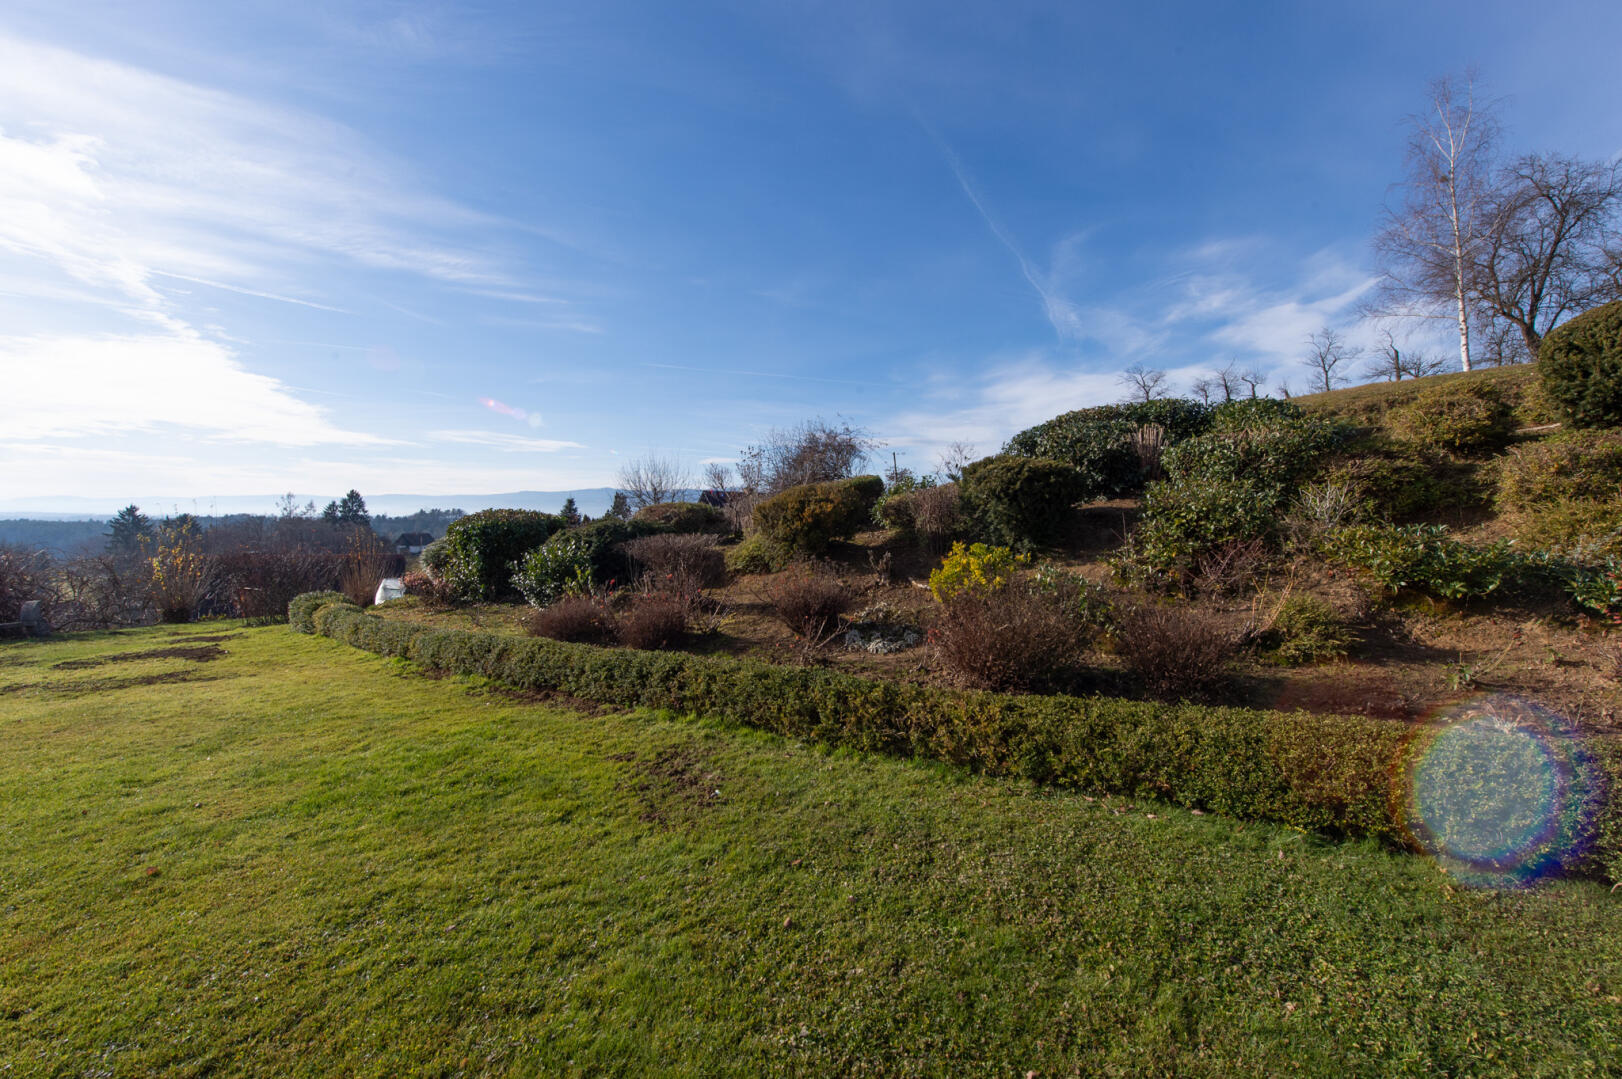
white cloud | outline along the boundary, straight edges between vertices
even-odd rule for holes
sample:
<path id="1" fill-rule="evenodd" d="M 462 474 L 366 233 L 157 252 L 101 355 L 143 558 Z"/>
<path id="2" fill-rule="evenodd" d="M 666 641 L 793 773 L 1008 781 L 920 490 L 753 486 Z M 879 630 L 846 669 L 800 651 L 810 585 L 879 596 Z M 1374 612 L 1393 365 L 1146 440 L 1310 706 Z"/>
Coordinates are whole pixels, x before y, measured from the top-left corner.
<path id="1" fill-rule="evenodd" d="M 277 379 L 247 371 L 229 348 L 175 321 L 156 318 L 157 330 L 123 335 L 71 335 L 0 338 L 0 382 L 12 392 L 13 410 L 5 417 L 4 434 L 10 440 L 97 436 L 120 432 L 180 429 L 220 440 L 262 442 L 285 446 L 308 446 L 321 444 L 384 445 L 390 440 L 341 429 L 328 420 L 324 410 L 298 399 Z"/>
<path id="2" fill-rule="evenodd" d="M 473 430 L 436 430 L 428 433 L 427 437 L 434 441 L 491 447 L 508 452 L 528 452 L 551 453 L 567 449 L 586 449 L 584 445 L 574 441 L 532 438 L 502 433 Z"/>

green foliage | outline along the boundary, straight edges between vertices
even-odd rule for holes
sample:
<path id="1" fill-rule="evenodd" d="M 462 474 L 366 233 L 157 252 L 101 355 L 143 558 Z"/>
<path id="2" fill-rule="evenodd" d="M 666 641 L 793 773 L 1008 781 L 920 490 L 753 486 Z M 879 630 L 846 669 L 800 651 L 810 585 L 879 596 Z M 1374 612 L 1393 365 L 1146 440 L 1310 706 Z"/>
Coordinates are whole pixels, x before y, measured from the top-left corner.
<path id="1" fill-rule="evenodd" d="M 1235 480 L 1251 480 L 1280 490 L 1273 503 L 1280 504 L 1301 484 L 1312 478 L 1331 454 L 1351 438 L 1352 429 L 1336 421 L 1304 413 L 1285 402 L 1266 403 L 1262 400 L 1223 405 L 1223 423 L 1211 432 L 1179 443 L 1166 452 L 1161 462 L 1168 477 L 1212 484 Z"/>
<path id="2" fill-rule="evenodd" d="M 1325 536 L 1322 553 L 1336 563 L 1365 569 L 1382 585 L 1393 593 L 1407 589 L 1458 602 L 1490 595 L 1528 568 L 1527 559 L 1503 541 L 1479 548 L 1451 538 L 1445 525 L 1384 525 L 1355 525 Z"/>
<path id="3" fill-rule="evenodd" d="M 443 560 L 443 578 L 458 596 L 465 599 L 495 599 L 510 593 L 511 565 L 530 551 L 546 542 L 549 536 L 564 526 L 561 517 L 535 511 L 494 508 L 459 518 L 448 527 L 445 538 L 447 553 Z"/>
<path id="4" fill-rule="evenodd" d="M 725 551 L 725 568 L 732 573 L 744 575 L 770 573 L 782 569 L 791 559 L 791 554 L 766 539 L 763 535 L 756 533 L 745 538 Z"/>
<path id="5" fill-rule="evenodd" d="M 754 509 L 753 518 L 757 530 L 770 543 L 797 555 L 814 556 L 825 553 L 833 541 L 850 538 L 870 524 L 874 505 L 883 491 L 883 482 L 878 476 L 862 476 L 790 487 L 766 499 Z"/>
<path id="6" fill-rule="evenodd" d="M 335 603 L 353 606 L 343 593 L 335 591 L 318 591 L 299 594 L 290 601 L 287 614 L 289 627 L 294 632 L 309 634 L 315 633 L 315 614 L 323 607 Z"/>
<path id="7" fill-rule="evenodd" d="M 419 563 L 431 578 L 436 582 L 446 582 L 449 573 L 452 551 L 448 537 L 442 536 L 423 547 L 419 555 Z"/>
<path id="8" fill-rule="evenodd" d="M 1497 504 L 1518 540 L 1528 546 L 1563 552 L 1579 558 L 1622 556 L 1622 431 L 1568 432 L 1513 448 L 1498 464 Z"/>
<path id="9" fill-rule="evenodd" d="M 647 506 L 636 512 L 633 521 L 650 522 L 671 532 L 683 534 L 699 533 L 726 534 L 733 531 L 723 511 L 711 505 L 694 502 L 665 502 Z"/>
<path id="10" fill-rule="evenodd" d="M 1071 465 L 1057 460 L 1001 454 L 970 464 L 963 471 L 961 486 L 969 514 L 979 532 L 993 542 L 1021 548 L 1054 546 L 1061 541 L 1068 530 L 1072 508 L 1085 492 L 1081 473 Z"/>
<path id="11" fill-rule="evenodd" d="M 1332 606 L 1315 596 L 1297 593 L 1285 600 L 1278 612 L 1270 633 L 1272 659 L 1285 666 L 1301 666 L 1344 657 L 1356 637 L 1346 622 Z"/>
<path id="12" fill-rule="evenodd" d="M 1125 579 L 1152 583 L 1165 577 L 1186 578 L 1193 574 L 1201 557 L 1227 545 L 1276 537 L 1286 489 L 1249 476 L 1216 480 L 1182 477 L 1151 483 L 1145 495 L 1142 518 L 1115 560 L 1116 569 Z"/>
<path id="13" fill-rule="evenodd" d="M 1068 570 L 1050 561 L 1044 561 L 1037 566 L 1031 578 L 1031 588 L 1057 599 L 1073 618 L 1095 630 L 1106 631 L 1115 623 L 1116 609 L 1106 590 L 1079 573 Z"/>
<path id="14" fill-rule="evenodd" d="M 655 521 L 643 519 L 624 521 L 613 518 L 603 518 L 585 525 L 555 534 L 547 542 L 548 546 L 565 547 L 582 552 L 593 579 L 599 583 L 611 581 L 628 582 L 633 575 L 634 567 L 621 547 L 627 541 L 670 531 L 666 526 Z M 578 557 L 572 553 L 569 558 Z"/>
<path id="15" fill-rule="evenodd" d="M 911 501 L 906 497 L 917 491 L 932 489 L 937 486 L 937 481 L 931 476 L 918 477 L 908 469 L 898 469 L 887 475 L 884 492 L 874 505 L 873 520 L 878 526 L 910 532 L 914 524 Z"/>
<path id="16" fill-rule="evenodd" d="M 512 585 L 532 607 L 544 607 L 566 595 L 578 595 L 589 591 L 593 579 L 590 544 L 573 532 L 565 531 L 558 534 L 513 564 Z"/>
<path id="17" fill-rule="evenodd" d="M 1178 398 L 1102 406 L 1070 412 L 1016 434 L 1004 445 L 1003 453 L 1066 462 L 1080 473 L 1082 499 L 1106 499 L 1138 494 L 1150 478 L 1130 441 L 1134 433 L 1147 425 L 1161 428 L 1165 445 L 1170 446 L 1204 432 L 1210 427 L 1212 411 L 1208 406 Z"/>
<path id="18" fill-rule="evenodd" d="M 613 497 L 610 508 L 605 513 L 605 517 L 623 520 L 630 519 L 631 513 L 628 499 L 624 491 L 616 491 Z"/>
<path id="19" fill-rule="evenodd" d="M 995 591 L 1005 586 L 1015 570 L 1028 561 L 1028 556 L 1016 554 L 1006 546 L 991 546 L 978 542 L 967 546 L 957 541 L 943 560 L 942 565 L 931 572 L 929 579 L 930 589 L 936 600 L 943 603 L 967 592 Z"/>
<path id="20" fill-rule="evenodd" d="M 1609 556 L 1597 565 L 1570 566 L 1565 575 L 1567 592 L 1574 602 L 1614 626 L 1622 627 L 1622 556 Z"/>
<path id="21" fill-rule="evenodd" d="M 1391 413 L 1388 422 L 1397 436 L 1414 445 L 1468 455 L 1492 454 L 1502 449 L 1514 433 L 1516 422 L 1513 411 L 1496 386 L 1489 383 L 1457 383 L 1427 387 L 1409 404 Z"/>
<path id="22" fill-rule="evenodd" d="M 1578 428 L 1622 427 L 1622 301 L 1616 301 L 1583 313 L 1550 331 L 1543 339 L 1537 362 L 1545 395 L 1552 401 L 1565 421 Z"/>
<path id="23" fill-rule="evenodd" d="M 1411 445 L 1375 438 L 1347 448 L 1325 470 L 1326 481 L 1345 483 L 1377 514 L 1400 522 L 1446 510 L 1476 509 L 1487 505 L 1491 493 L 1482 476 L 1487 467 L 1478 462 L 1460 460 Z"/>
<path id="24" fill-rule="evenodd" d="M 1291 401 L 1307 413 L 1336 418 L 1360 427 L 1387 430 L 1391 416 L 1413 402 L 1420 394 L 1436 387 L 1463 385 L 1492 385 L 1511 406 L 1519 424 L 1529 426 L 1553 422 L 1559 418 L 1542 391 L 1535 365 L 1525 364 L 1425 376 L 1421 378 L 1369 383 L 1316 394 L 1295 396 Z"/>

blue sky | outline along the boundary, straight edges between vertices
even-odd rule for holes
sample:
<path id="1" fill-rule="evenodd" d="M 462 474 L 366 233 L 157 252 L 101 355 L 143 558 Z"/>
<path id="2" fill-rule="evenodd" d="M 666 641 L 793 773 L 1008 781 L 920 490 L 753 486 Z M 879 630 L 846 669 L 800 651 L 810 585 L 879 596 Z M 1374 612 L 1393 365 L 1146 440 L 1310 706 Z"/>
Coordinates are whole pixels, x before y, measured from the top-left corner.
<path id="1" fill-rule="evenodd" d="M 1609 157 L 1622 151 L 1622 5 L 1488 4 L 1069 4 L 741 3 L 356 4 L 11 2 L 0 13 L 0 450 L 0 498 L 248 495 L 413 492 L 435 494 L 611 485 L 622 461 L 655 450 L 698 465 L 731 458 L 772 427 L 837 415 L 868 427 L 907 463 L 926 470 L 953 440 L 991 452 L 1012 432 L 1068 409 L 1120 399 L 1117 372 L 1134 362 L 1169 370 L 1180 384 L 1233 357 L 1302 388 L 1305 335 L 1327 324 L 1359 339 L 1354 310 L 1371 277 L 1368 238 L 1402 165 L 1403 116 L 1422 107 L 1427 82 L 1474 64 L 1502 104 L 1509 148 Z"/>

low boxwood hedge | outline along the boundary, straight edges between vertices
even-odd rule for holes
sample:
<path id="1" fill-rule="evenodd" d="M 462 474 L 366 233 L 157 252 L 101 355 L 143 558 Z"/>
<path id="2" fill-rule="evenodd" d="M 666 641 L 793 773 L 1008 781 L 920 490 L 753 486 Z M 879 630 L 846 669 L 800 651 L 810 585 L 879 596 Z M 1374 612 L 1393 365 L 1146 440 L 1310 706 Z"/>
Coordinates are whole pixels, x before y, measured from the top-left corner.
<path id="1" fill-rule="evenodd" d="M 631 650 L 431 627 L 377 617 L 344 601 L 299 597 L 312 610 L 315 632 L 380 655 L 404 658 L 431 670 L 486 677 L 518 688 L 557 691 L 595 702 L 720 717 L 788 736 L 858 749 L 941 760 L 993 775 L 1015 775 L 1087 791 L 1153 798 L 1242 818 L 1275 821 L 1309 831 L 1378 837 L 1419 850 L 1434 838 L 1408 822 L 1406 783 L 1395 782 L 1446 752 L 1458 792 L 1474 791 L 1495 803 L 1483 812 L 1496 819 L 1536 800 L 1552 780 L 1542 773 L 1511 783 L 1497 760 L 1462 752 L 1440 741 L 1441 728 L 1360 717 L 1087 698 L 958 691 L 863 679 L 824 669 L 783 667 L 747 660 Z M 1514 861 L 1525 872 L 1597 870 L 1622 880 L 1622 822 L 1606 794 L 1622 777 L 1622 752 L 1613 740 L 1578 740 L 1566 739 L 1581 762 L 1582 779 L 1553 786 L 1583 791 L 1553 829 L 1523 828 L 1529 838 Z"/>

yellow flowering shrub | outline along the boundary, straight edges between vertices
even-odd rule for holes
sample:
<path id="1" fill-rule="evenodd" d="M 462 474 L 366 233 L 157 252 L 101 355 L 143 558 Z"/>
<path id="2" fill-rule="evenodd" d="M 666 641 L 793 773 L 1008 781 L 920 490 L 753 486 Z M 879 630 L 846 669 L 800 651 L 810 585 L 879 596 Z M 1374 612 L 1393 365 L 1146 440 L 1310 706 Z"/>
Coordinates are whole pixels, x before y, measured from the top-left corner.
<path id="1" fill-rule="evenodd" d="M 1016 555 L 1007 547 L 977 543 L 967 546 L 960 541 L 953 544 L 940 567 L 931 572 L 929 580 L 932 593 L 940 603 L 969 591 L 994 591 L 1004 586 L 1015 569 L 1029 561 L 1029 555 Z"/>

